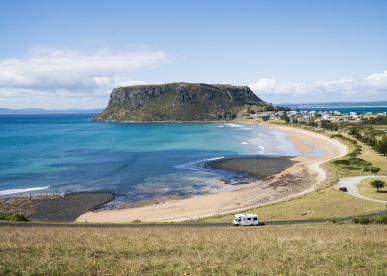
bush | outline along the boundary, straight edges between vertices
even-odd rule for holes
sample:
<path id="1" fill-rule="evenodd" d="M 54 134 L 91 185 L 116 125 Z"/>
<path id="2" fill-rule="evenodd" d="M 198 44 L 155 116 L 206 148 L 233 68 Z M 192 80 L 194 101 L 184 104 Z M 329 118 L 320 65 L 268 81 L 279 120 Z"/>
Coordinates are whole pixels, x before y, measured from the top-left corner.
<path id="1" fill-rule="evenodd" d="M 365 216 L 354 217 L 352 220 L 353 223 L 360 224 L 368 224 L 372 223 L 377 224 L 387 224 L 387 214 L 384 214 L 373 217 L 369 217 Z"/>
<path id="2" fill-rule="evenodd" d="M 352 219 L 352 222 L 356 224 L 370 224 L 372 221 L 372 219 L 368 217 L 364 216 L 358 216 L 360 217 L 356 217 Z"/>
<path id="3" fill-rule="evenodd" d="M 11 214 L 7 215 L 0 215 L 0 220 L 15 221 L 29 221 L 27 217 L 25 215 L 21 214 Z"/>
<path id="4" fill-rule="evenodd" d="M 373 220 L 374 223 L 377 224 L 387 224 L 387 214 L 382 214 L 384 215 L 379 215 L 374 217 Z"/>
<path id="5" fill-rule="evenodd" d="M 373 173 L 378 173 L 380 170 L 380 168 L 376 167 L 370 167 L 369 170 Z"/>
<path id="6" fill-rule="evenodd" d="M 334 160 L 333 163 L 337 165 L 349 165 L 350 164 L 349 160 Z"/>

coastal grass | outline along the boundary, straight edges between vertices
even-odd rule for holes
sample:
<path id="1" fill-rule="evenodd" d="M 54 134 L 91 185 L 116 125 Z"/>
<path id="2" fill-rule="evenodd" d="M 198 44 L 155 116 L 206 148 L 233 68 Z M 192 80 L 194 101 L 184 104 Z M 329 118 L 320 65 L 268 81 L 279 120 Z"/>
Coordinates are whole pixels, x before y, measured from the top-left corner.
<path id="1" fill-rule="evenodd" d="M 360 155 L 358 157 L 363 159 L 367 161 L 368 162 L 372 163 L 373 166 L 380 168 L 380 171 L 376 174 L 387 175 L 387 157 L 384 156 L 378 153 L 367 145 L 361 142 L 357 142 L 362 146 L 362 151 Z"/>
<path id="2" fill-rule="evenodd" d="M 376 199 L 385 200 L 387 201 L 387 187 L 382 188 L 384 189 L 379 189 L 379 192 L 376 192 L 376 188 L 373 187 L 369 184 L 374 180 L 381 180 L 385 182 L 387 182 L 387 177 L 383 178 L 379 177 L 380 178 L 376 177 L 374 178 L 364 179 L 358 186 L 360 194 L 362 194 L 364 196 Z"/>
<path id="3" fill-rule="evenodd" d="M 44 228 L 2 227 L 0 233 L 0 274 L 55 275 L 72 275 L 76 274 L 95 275 L 107 274 L 130 275 L 308 275 L 384 275 L 387 262 L 387 242 L 384 225 L 322 224 L 320 225 L 311 225 L 234 228 L 125 228 Z"/>
<path id="4" fill-rule="evenodd" d="M 337 187 L 329 186 L 313 193 L 307 194 L 301 197 L 282 202 L 248 210 L 245 212 L 258 214 L 259 220 L 266 221 L 295 220 L 301 220 L 334 218 L 349 217 L 360 215 L 364 215 L 379 212 L 385 210 L 385 204 L 367 201 L 353 197 L 345 193 L 337 191 Z M 199 223 L 231 223 L 233 219 L 234 213 L 226 215 L 202 218 L 194 221 Z"/>

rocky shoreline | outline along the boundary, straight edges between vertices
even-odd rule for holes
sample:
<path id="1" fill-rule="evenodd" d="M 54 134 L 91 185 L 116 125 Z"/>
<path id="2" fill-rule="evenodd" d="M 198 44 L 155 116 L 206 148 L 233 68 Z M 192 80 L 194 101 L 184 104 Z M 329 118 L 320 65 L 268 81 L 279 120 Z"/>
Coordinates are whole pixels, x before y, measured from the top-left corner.
<path id="1" fill-rule="evenodd" d="M 52 195 L 43 195 L 35 197 L 16 197 L 0 198 L 0 214 L 23 214 L 29 219 L 35 221 L 64 222 L 69 222 L 73 221 L 86 212 L 95 210 L 107 203 L 111 201 L 115 198 L 115 194 L 111 192 L 99 191 L 93 191 L 89 192 L 68 193 L 63 195 L 56 194 Z"/>
<path id="2" fill-rule="evenodd" d="M 289 157 L 260 157 L 248 157 L 228 158 L 215 160 L 207 162 L 205 166 L 206 167 L 214 170 L 218 169 L 237 172 L 249 175 L 253 177 L 258 180 L 262 180 L 277 174 L 285 170 L 295 164 L 296 162 Z"/>

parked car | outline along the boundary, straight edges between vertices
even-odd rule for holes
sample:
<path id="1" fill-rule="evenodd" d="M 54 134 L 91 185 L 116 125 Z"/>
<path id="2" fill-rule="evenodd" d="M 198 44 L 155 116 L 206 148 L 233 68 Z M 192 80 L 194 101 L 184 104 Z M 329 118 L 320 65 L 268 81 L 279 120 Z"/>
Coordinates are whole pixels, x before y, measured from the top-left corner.
<path id="1" fill-rule="evenodd" d="M 343 192 L 347 192 L 348 191 L 346 187 L 339 187 L 339 190 Z"/>

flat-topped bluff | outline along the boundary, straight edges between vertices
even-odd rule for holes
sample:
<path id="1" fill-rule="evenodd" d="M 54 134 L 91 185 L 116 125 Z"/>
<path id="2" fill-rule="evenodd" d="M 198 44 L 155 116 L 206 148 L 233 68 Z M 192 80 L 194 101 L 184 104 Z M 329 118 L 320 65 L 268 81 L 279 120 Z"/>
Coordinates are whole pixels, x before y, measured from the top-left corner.
<path id="1" fill-rule="evenodd" d="M 167 83 L 169 84 L 151 85 L 144 85 L 121 87 L 113 89 L 108 106 L 96 119 L 98 121 L 202 121 L 221 120 L 234 118 L 239 114 L 253 113 L 257 111 L 264 110 L 272 106 L 263 101 L 252 92 L 248 86 L 235 86 L 223 84 L 183 83 Z"/>

